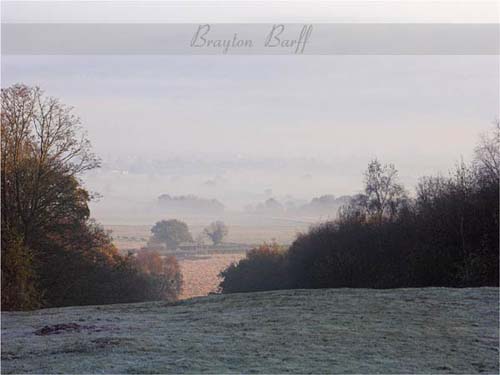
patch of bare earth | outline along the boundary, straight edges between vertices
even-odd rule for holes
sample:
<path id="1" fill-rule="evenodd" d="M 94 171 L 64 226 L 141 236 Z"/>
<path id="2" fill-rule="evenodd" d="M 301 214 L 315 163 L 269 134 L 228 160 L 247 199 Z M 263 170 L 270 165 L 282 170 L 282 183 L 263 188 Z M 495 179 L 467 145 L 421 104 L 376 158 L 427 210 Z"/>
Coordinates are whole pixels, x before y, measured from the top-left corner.
<path id="1" fill-rule="evenodd" d="M 32 312 L 2 312 L 2 373 L 403 373 L 499 373 L 499 292 L 498 288 L 453 289 L 441 288 L 422 289 L 375 290 L 351 289 L 298 290 L 212 296 L 190 299 L 175 304 L 149 303 L 48 309 Z"/>

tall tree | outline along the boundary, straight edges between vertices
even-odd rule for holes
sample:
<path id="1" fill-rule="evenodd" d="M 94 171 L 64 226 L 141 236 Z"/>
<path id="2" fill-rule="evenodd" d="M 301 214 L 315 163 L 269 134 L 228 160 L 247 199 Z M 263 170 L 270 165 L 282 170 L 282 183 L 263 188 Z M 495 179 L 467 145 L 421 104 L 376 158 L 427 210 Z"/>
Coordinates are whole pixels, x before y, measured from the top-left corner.
<path id="1" fill-rule="evenodd" d="M 364 175 L 366 200 L 368 212 L 379 221 L 385 218 L 392 219 L 395 215 L 400 207 L 407 199 L 406 193 L 402 185 L 398 183 L 398 173 L 393 164 L 387 164 L 383 165 L 376 159 L 370 162 Z"/>
<path id="2" fill-rule="evenodd" d="M 175 298 L 180 290 L 180 270 L 172 263 L 161 276 L 145 273 L 137 264 L 135 258 L 121 256 L 106 232 L 89 218 L 89 194 L 82 186 L 79 180 L 80 173 L 98 166 L 100 162 L 91 151 L 88 139 L 72 109 L 60 103 L 57 99 L 45 96 L 40 89 L 21 85 L 15 85 L 1 91 L 1 199 L 2 309 L 28 309 L 43 306 L 58 306 L 128 302 Z"/>
<path id="3" fill-rule="evenodd" d="M 78 185 L 78 175 L 82 172 L 99 166 L 99 159 L 91 152 L 90 143 L 80 124 L 79 118 L 73 114 L 72 108 L 60 103 L 58 99 L 47 96 L 38 88 L 18 84 L 1 90 L 1 146 L 2 228 L 14 228 L 22 237 L 24 244 L 30 245 L 36 230 L 43 231 L 46 226 L 60 220 L 66 220 L 68 214 L 77 210 L 87 210 L 86 203 L 89 195 Z M 69 206 L 68 201 L 75 197 L 75 193 L 79 197 Z"/>

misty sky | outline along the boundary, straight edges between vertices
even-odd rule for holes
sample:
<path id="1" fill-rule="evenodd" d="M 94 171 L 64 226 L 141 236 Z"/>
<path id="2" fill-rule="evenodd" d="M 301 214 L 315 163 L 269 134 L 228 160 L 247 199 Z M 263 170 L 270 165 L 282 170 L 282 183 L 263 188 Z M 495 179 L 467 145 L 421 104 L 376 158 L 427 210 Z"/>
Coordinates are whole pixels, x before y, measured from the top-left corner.
<path id="1" fill-rule="evenodd" d="M 291 196 L 302 200 L 328 193 L 338 195 L 355 193 L 361 189 L 362 173 L 370 159 L 376 157 L 396 165 L 409 191 L 422 175 L 448 172 L 461 157 L 469 160 L 479 134 L 487 130 L 499 113 L 499 56 L 186 56 L 2 56 L 2 88 L 17 82 L 40 86 L 49 94 L 72 106 L 81 118 L 97 153 L 103 158 L 104 169 L 88 174 L 84 179 L 88 188 L 101 193 L 104 197 L 94 207 L 95 212 L 105 218 L 107 209 L 126 199 L 129 204 L 152 202 L 161 193 L 192 194 L 219 199 L 231 209 L 260 201 L 271 194 L 277 197 Z"/>

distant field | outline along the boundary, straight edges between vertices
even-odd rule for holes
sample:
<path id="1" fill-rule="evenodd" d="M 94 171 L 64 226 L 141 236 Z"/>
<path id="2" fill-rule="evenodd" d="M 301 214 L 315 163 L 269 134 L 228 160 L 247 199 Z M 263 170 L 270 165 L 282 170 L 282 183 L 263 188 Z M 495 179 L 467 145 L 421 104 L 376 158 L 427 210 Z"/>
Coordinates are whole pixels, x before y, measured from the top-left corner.
<path id="1" fill-rule="evenodd" d="M 203 255 L 186 258 L 178 257 L 184 280 L 183 290 L 180 298 L 185 299 L 197 296 L 204 296 L 216 290 L 220 282 L 218 274 L 233 262 L 237 262 L 245 256 L 245 252 Z M 266 241 L 275 240 L 282 244 L 290 244 L 301 230 L 306 230 L 308 226 L 302 225 L 263 226 L 233 225 L 229 227 L 229 234 L 226 239 L 227 242 L 252 245 L 256 245 Z M 106 225 L 106 229 L 112 231 L 113 242 L 123 254 L 132 249 L 137 249 L 145 245 L 150 235 L 150 225 Z M 204 225 L 189 225 L 194 238 L 203 231 Z"/>
<path id="2" fill-rule="evenodd" d="M 229 265 L 233 262 L 237 262 L 245 256 L 245 253 L 234 253 L 230 254 L 214 254 L 199 258 L 200 259 L 181 259 L 179 262 L 181 266 L 184 281 L 182 294 L 179 298 L 184 299 L 199 296 L 204 296 L 211 292 L 215 292 L 217 290 L 220 280 L 217 275 Z"/>
<path id="3" fill-rule="evenodd" d="M 202 255 L 185 259 L 178 258 L 182 271 L 184 283 L 180 299 L 185 299 L 198 296 L 204 296 L 216 291 L 220 281 L 218 274 L 233 262 L 237 262 L 245 256 L 245 252 L 218 254 Z M 112 231 L 113 241 L 120 251 L 125 252 L 130 249 L 136 249 L 145 245 L 149 236 L 150 226 L 118 225 L 105 226 L 105 228 Z M 200 225 L 200 233 L 203 228 Z M 246 243 L 241 241 L 237 243 Z"/>
<path id="4" fill-rule="evenodd" d="M 265 241 L 275 240 L 280 243 L 285 244 L 290 244 L 299 232 L 307 230 L 308 224 L 296 224 L 294 225 L 271 226 L 228 225 L 229 233 L 226 239 L 227 242 L 246 244 L 259 244 Z M 129 249 L 135 249 L 145 245 L 150 235 L 151 225 L 105 225 L 105 229 L 112 231 L 112 236 L 115 244 L 121 251 L 125 251 Z M 190 229 L 194 237 L 202 233 L 204 226 L 200 225 L 190 225 Z"/>

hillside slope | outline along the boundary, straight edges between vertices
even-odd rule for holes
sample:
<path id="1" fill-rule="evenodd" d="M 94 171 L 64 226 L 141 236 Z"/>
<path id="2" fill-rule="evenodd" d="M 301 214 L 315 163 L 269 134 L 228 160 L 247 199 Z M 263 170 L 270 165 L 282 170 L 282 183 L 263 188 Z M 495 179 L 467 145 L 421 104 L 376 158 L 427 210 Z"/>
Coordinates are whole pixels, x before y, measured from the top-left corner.
<path id="1" fill-rule="evenodd" d="M 213 296 L 191 299 L 172 305 L 157 303 L 62 308 L 28 312 L 2 313 L 2 373 L 149 373 L 220 372 L 311 373 L 337 372 L 375 373 L 476 373 L 481 372 L 498 373 L 498 288 L 460 289 L 430 288 L 425 289 L 373 290 L 345 289 L 301 290 Z"/>

